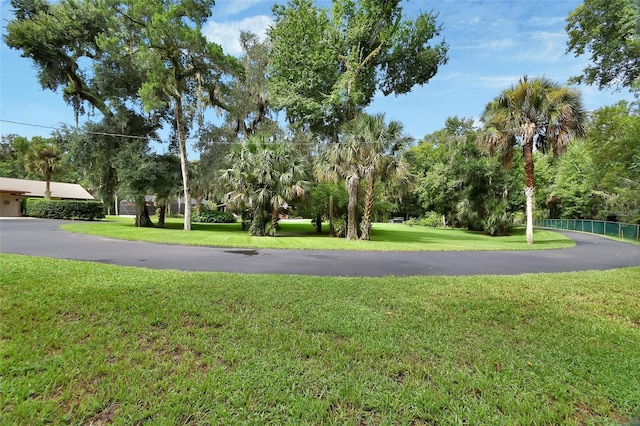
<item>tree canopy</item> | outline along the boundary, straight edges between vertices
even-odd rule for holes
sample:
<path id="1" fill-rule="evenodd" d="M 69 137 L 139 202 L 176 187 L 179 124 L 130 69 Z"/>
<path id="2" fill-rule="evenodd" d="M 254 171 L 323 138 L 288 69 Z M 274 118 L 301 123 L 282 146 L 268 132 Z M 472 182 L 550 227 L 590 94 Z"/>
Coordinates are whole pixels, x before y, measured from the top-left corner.
<path id="1" fill-rule="evenodd" d="M 384 95 L 409 93 L 414 86 L 427 83 L 447 60 L 447 44 L 443 41 L 431 46 L 432 39 L 439 35 L 440 27 L 434 14 L 422 13 L 412 20 L 403 16 L 399 0 L 379 2 L 373 1 L 334 0 L 331 10 L 316 7 L 311 0 L 292 0 L 285 5 L 274 5 L 275 23 L 270 32 L 272 47 L 270 58 L 270 93 L 275 107 L 286 109 L 288 119 L 294 123 L 307 125 L 312 130 L 337 140 L 341 125 L 353 120 L 358 112 L 369 105 L 376 91 L 381 90 Z"/>
<path id="2" fill-rule="evenodd" d="M 573 52 L 577 57 L 589 52 L 591 63 L 583 71 L 583 75 L 574 78 L 575 81 L 596 85 L 601 88 L 610 87 L 623 87 L 640 89 L 640 0 L 584 0 L 583 4 L 579 6 L 568 16 L 566 30 L 569 36 L 567 52 Z"/>

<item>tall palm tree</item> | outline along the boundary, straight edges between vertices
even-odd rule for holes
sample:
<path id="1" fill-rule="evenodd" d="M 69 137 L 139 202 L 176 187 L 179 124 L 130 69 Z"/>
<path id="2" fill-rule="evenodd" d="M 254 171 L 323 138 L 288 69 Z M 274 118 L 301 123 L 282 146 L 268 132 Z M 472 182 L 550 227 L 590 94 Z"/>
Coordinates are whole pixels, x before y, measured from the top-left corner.
<path id="1" fill-rule="evenodd" d="M 375 198 L 375 193 L 374 189 L 376 181 L 382 178 L 386 178 L 395 182 L 407 184 L 410 177 L 408 164 L 398 153 L 401 148 L 411 141 L 411 138 L 403 134 L 403 125 L 397 121 L 393 121 L 388 124 L 384 123 L 384 114 L 371 115 L 363 114 L 354 122 L 354 129 L 356 137 L 361 139 L 364 147 L 363 163 L 361 168 L 365 185 L 365 192 L 360 240 L 370 240 L 372 215 Z"/>
<path id="2" fill-rule="evenodd" d="M 522 147 L 525 164 L 526 219 L 527 217 L 526 236 L 527 244 L 533 244 L 533 211 L 535 187 L 534 161 L 533 157 L 534 147 L 544 154 L 551 150 L 554 156 L 561 155 L 572 138 L 583 135 L 586 117 L 579 92 L 556 83 L 545 77 L 529 79 L 526 75 L 520 80 L 519 84 L 505 90 L 487 105 L 482 117 L 484 124 L 484 141 L 490 152 L 500 152 L 508 163 L 514 150 L 518 147 Z"/>
<path id="3" fill-rule="evenodd" d="M 45 180 L 45 199 L 51 199 L 50 183 L 53 172 L 60 167 L 63 154 L 56 146 L 44 143 L 36 145 L 28 150 L 25 157 L 25 166 L 29 172 L 41 175 Z"/>
<path id="4" fill-rule="evenodd" d="M 358 209 L 358 195 L 360 183 L 364 172 L 365 145 L 362 140 L 358 138 L 354 132 L 348 132 L 337 142 L 330 143 L 320 152 L 314 167 L 314 171 L 318 180 L 323 181 L 337 183 L 343 178 L 344 180 L 348 198 L 347 213 L 347 225 L 346 240 L 358 240 L 358 221 L 357 217 Z"/>
<path id="5" fill-rule="evenodd" d="M 348 218 L 346 238 L 350 240 L 358 240 L 358 223 L 357 216 L 359 201 L 359 188 L 363 180 L 365 184 L 365 195 L 360 239 L 369 240 L 370 236 L 372 211 L 375 198 L 374 186 L 377 180 L 383 176 L 404 180 L 409 176 L 407 163 L 395 155 L 400 148 L 411 140 L 403 132 L 402 124 L 396 121 L 385 124 L 383 114 L 372 115 L 360 114 L 345 127 L 341 140 L 336 143 L 329 144 L 320 157 L 315 169 L 316 174 L 320 180 L 335 181 L 339 179 L 344 179 L 348 197 Z"/>

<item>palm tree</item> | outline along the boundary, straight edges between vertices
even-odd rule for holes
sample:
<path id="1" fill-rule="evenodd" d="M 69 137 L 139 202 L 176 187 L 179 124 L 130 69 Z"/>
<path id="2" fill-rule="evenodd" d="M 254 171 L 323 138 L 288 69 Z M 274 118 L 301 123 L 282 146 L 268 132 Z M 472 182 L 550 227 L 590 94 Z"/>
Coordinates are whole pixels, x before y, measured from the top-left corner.
<path id="1" fill-rule="evenodd" d="M 29 172 L 41 175 L 45 180 L 45 198 L 50 200 L 51 196 L 50 185 L 52 174 L 61 164 L 63 154 L 56 146 L 46 143 L 42 144 L 39 144 L 29 149 L 25 156 L 25 166 Z"/>
<path id="2" fill-rule="evenodd" d="M 230 188 L 229 199 L 230 203 L 243 210 L 247 209 L 251 210 L 253 217 L 250 231 L 252 235 L 267 235 L 267 223 L 271 223 L 269 233 L 273 235 L 276 230 L 280 213 L 287 204 L 304 197 L 307 191 L 308 183 L 306 174 L 308 169 L 306 157 L 299 152 L 294 145 L 284 142 L 271 142 L 263 135 L 251 136 L 244 142 L 236 147 L 229 157 L 231 168 L 222 172 L 222 178 Z"/>
<path id="3" fill-rule="evenodd" d="M 358 208 L 358 194 L 360 182 L 364 172 L 365 145 L 362 142 L 354 133 L 348 133 L 338 142 L 329 143 L 320 153 L 317 159 L 314 169 L 317 178 L 321 181 L 337 183 L 344 178 L 348 199 L 347 214 L 347 227 L 346 240 L 358 240 L 357 216 Z"/>
<path id="4" fill-rule="evenodd" d="M 365 196 L 360 239 L 370 240 L 371 219 L 375 195 L 374 189 L 376 180 L 384 176 L 401 180 L 405 180 L 409 177 L 408 164 L 395 155 L 400 148 L 411 139 L 403 134 L 402 124 L 395 120 L 387 125 L 384 121 L 384 114 L 371 115 L 361 114 L 345 128 L 342 139 L 336 143 L 329 144 L 320 157 L 315 169 L 316 175 L 320 180 L 333 181 L 344 178 L 348 197 L 348 213 L 346 240 L 358 240 L 358 222 L 357 217 L 359 198 L 359 188 L 361 181 L 365 182 Z"/>
<path id="5" fill-rule="evenodd" d="M 393 121 L 385 126 L 384 119 L 384 114 L 371 115 L 363 114 L 358 117 L 354 124 L 354 133 L 356 137 L 361 139 L 363 144 L 365 153 L 362 166 L 363 177 L 365 184 L 365 193 L 360 240 L 370 240 L 371 222 L 375 196 L 374 186 L 377 180 L 385 178 L 398 183 L 408 184 L 410 176 L 408 163 L 401 157 L 397 155 L 399 150 L 405 145 L 410 142 L 411 138 L 403 134 L 403 125 L 397 121 Z"/>
<path id="6" fill-rule="evenodd" d="M 508 164 L 515 147 L 522 147 L 525 164 L 526 219 L 527 217 L 526 236 L 527 244 L 533 244 L 533 210 L 535 190 L 535 180 L 533 155 L 534 147 L 543 153 L 547 153 L 551 149 L 554 156 L 561 155 L 570 141 L 575 137 L 583 135 L 586 117 L 579 92 L 560 85 L 544 77 L 530 79 L 524 76 L 517 85 L 505 90 L 487 105 L 482 117 L 484 124 L 484 141 L 490 153 L 499 151 Z"/>

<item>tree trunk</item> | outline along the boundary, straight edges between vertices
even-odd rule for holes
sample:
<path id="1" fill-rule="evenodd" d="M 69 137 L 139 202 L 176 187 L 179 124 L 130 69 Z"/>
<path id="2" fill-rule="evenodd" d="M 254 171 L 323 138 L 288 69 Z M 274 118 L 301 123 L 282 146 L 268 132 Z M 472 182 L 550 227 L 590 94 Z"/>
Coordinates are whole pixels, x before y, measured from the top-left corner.
<path id="1" fill-rule="evenodd" d="M 166 211 L 166 202 L 163 202 L 158 205 L 157 215 L 158 219 L 158 225 L 156 225 L 160 228 L 164 228 L 165 223 Z"/>
<path id="2" fill-rule="evenodd" d="M 243 209 L 241 213 L 241 228 L 243 231 L 247 231 L 250 226 L 251 221 L 252 223 L 252 218 L 250 218 L 247 209 Z"/>
<path id="3" fill-rule="evenodd" d="M 271 215 L 271 224 L 269 234 L 271 236 L 276 236 L 276 234 L 280 218 L 279 215 L 279 211 L 281 210 L 273 208 Z"/>
<path id="4" fill-rule="evenodd" d="M 534 200 L 535 188 L 527 187 L 525 188 L 526 202 L 526 240 L 527 244 L 533 244 L 533 220 Z"/>
<path id="5" fill-rule="evenodd" d="M 50 183 L 51 177 L 50 175 L 46 175 L 45 178 L 45 187 L 44 198 L 47 199 L 51 199 Z"/>
<path id="6" fill-rule="evenodd" d="M 202 208 L 202 198 L 198 196 L 196 196 L 195 201 L 196 201 L 195 210 L 196 215 L 198 216 L 201 214 Z"/>
<path id="7" fill-rule="evenodd" d="M 185 136 L 183 132 L 183 119 L 182 100 L 178 97 L 175 98 L 176 130 L 180 157 L 183 182 L 183 191 L 185 200 L 184 219 L 184 230 L 191 230 L 191 200 L 189 184 L 188 162 Z"/>
<path id="8" fill-rule="evenodd" d="M 358 196 L 359 183 L 360 179 L 358 175 L 355 173 L 347 177 L 346 182 L 346 188 L 348 196 L 348 219 L 346 239 L 349 240 L 358 240 L 358 234 L 357 230 L 358 228 L 357 218 Z"/>
<path id="9" fill-rule="evenodd" d="M 524 129 L 523 148 L 523 152 L 525 164 L 525 184 L 526 206 L 526 244 L 533 244 L 533 217 L 534 205 L 535 181 L 533 151 L 533 140 L 536 128 L 536 124 L 530 122 L 525 124 Z"/>
<path id="10" fill-rule="evenodd" d="M 334 237 L 336 236 L 335 229 L 333 221 L 333 197 L 331 194 L 329 197 L 329 233 L 330 237 Z"/>
<path id="11" fill-rule="evenodd" d="M 146 202 L 144 197 L 137 197 L 135 201 L 136 201 L 136 216 L 135 223 L 136 227 L 152 227 L 154 226 L 151 220 L 146 206 Z"/>
<path id="12" fill-rule="evenodd" d="M 363 214 L 361 226 L 361 230 L 362 232 L 360 238 L 362 240 L 370 240 L 371 228 L 371 220 L 374 201 L 374 181 L 372 173 L 367 173 L 365 180 L 365 196 Z"/>
<path id="13" fill-rule="evenodd" d="M 251 236 L 265 236 L 266 232 L 266 219 L 264 214 L 258 208 L 254 213 L 252 222 L 249 231 Z"/>
<path id="14" fill-rule="evenodd" d="M 317 211 L 315 219 L 315 224 L 316 232 L 320 234 L 322 233 L 322 213 Z"/>

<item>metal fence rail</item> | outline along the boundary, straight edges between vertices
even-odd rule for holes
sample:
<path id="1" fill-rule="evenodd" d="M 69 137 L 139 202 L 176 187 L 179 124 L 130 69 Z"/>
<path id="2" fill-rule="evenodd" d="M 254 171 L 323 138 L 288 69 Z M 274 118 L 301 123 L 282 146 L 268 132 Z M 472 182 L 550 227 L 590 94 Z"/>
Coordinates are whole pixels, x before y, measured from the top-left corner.
<path id="1" fill-rule="evenodd" d="M 640 241 L 640 225 L 627 224 L 616 222 L 594 220 L 572 219 L 536 219 L 534 222 L 535 226 L 548 228 L 578 231 L 622 238 L 627 240 Z"/>

